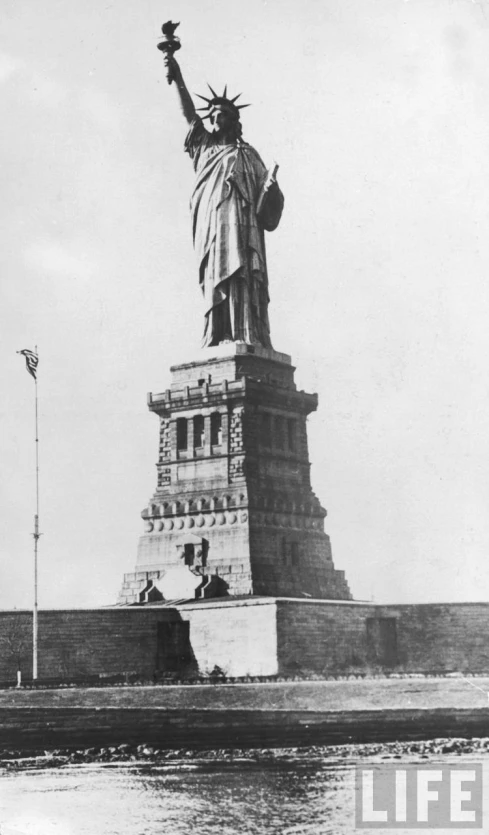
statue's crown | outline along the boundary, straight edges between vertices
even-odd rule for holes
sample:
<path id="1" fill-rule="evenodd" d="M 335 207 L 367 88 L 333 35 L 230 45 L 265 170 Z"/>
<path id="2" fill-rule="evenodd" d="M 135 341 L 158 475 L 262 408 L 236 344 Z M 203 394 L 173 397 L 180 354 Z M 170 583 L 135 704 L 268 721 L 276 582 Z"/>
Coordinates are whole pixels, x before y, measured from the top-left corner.
<path id="1" fill-rule="evenodd" d="M 201 118 L 205 119 L 210 117 L 211 112 L 214 107 L 224 107 L 230 110 L 239 119 L 239 111 L 244 108 L 250 106 L 249 104 L 236 105 L 235 102 L 241 95 L 240 93 L 232 98 L 227 98 L 227 84 L 225 87 L 222 95 L 218 96 L 210 85 L 208 84 L 210 90 L 212 94 L 213 98 L 208 98 L 199 94 L 196 95 L 203 100 L 206 101 L 206 107 L 196 108 L 200 111 L 209 111 Z"/>

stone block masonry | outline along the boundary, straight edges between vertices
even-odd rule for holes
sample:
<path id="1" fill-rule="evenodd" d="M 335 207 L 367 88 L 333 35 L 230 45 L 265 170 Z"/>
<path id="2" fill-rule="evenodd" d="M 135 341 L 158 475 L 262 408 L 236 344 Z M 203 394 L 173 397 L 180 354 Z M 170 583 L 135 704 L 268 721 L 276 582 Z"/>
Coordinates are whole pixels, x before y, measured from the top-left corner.
<path id="1" fill-rule="evenodd" d="M 468 603 L 381 605 L 365 603 L 329 603 L 322 601 L 308 601 L 280 600 L 277 604 L 278 667 L 282 673 L 305 675 L 312 673 L 323 675 L 417 673 L 426 674 L 489 673 L 489 603 Z"/>
<path id="2" fill-rule="evenodd" d="M 168 673 L 182 677 L 186 675 L 208 675 L 218 666 L 228 677 L 257 676 L 318 676 L 322 677 L 421 674 L 489 674 L 489 603 L 469 603 L 402 605 L 382 605 L 345 601 L 301 600 L 290 598 L 249 597 L 242 599 L 216 599 L 175 605 L 171 607 L 154 605 L 99 609 L 39 611 L 39 678 L 54 678 L 67 681 L 92 675 L 106 676 L 129 673 L 146 680 Z M 25 679 L 30 678 L 32 667 L 32 613 L 24 611 L 0 612 L 0 681 L 14 683 L 19 665 Z"/>
<path id="3" fill-rule="evenodd" d="M 273 600 L 222 602 L 218 601 L 186 607 L 159 607 L 153 606 L 68 610 L 40 610 L 39 615 L 39 678 L 69 681 L 90 676 L 132 675 L 150 681 L 156 674 L 207 675 L 217 666 L 232 676 L 264 676 L 277 674 L 275 604 Z M 0 682 L 15 683 L 17 670 L 21 669 L 23 680 L 29 680 L 32 675 L 32 613 L 27 611 L 0 611 Z"/>
<path id="4" fill-rule="evenodd" d="M 39 678 L 54 678 L 62 680 L 97 675 L 107 676 L 128 673 L 150 677 L 162 662 L 159 657 L 158 634 L 158 624 L 181 620 L 177 612 L 163 608 L 158 611 L 139 609 L 107 609 L 54 610 L 40 610 L 38 623 L 39 633 L 38 651 L 39 667 Z M 0 612 L 0 681 L 15 680 L 17 669 L 21 670 L 24 680 L 32 677 L 32 613 L 27 611 Z"/>
<path id="5" fill-rule="evenodd" d="M 125 604 L 148 602 L 148 592 L 157 595 L 169 571 L 184 570 L 198 572 L 203 578 L 199 596 L 284 595 L 302 597 L 306 595 L 328 599 L 352 599 L 344 573 L 335 569 L 324 524 L 326 513 L 311 488 L 306 416 L 317 408 L 317 396 L 297 390 L 289 356 L 273 351 L 232 342 L 203 352 L 201 360 L 172 367 L 172 388 L 148 398 L 149 409 L 159 417 L 160 432 L 156 491 L 142 514 L 146 532 L 140 540 L 135 571 L 125 576 L 118 602 Z"/>

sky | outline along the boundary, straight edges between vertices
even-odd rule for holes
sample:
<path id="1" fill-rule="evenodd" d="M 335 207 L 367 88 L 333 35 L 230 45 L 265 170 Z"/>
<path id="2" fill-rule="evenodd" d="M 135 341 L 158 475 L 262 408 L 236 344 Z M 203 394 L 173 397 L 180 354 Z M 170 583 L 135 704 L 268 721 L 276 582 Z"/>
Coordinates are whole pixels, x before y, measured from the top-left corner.
<path id="1" fill-rule="evenodd" d="M 286 203 L 280 227 L 267 237 L 272 341 L 276 350 L 292 354 L 298 387 L 319 394 L 319 410 L 308 420 L 313 487 L 325 507 L 336 567 L 345 570 L 355 598 L 389 602 L 487 600 L 489 596 L 489 234 L 489 1 L 473 0 L 177 0 L 167 5 L 153 0 L 69 0 L 4 0 L 0 47 L 0 77 L 4 114 L 0 136 L 1 305 L 0 366 L 2 389 L 0 412 L 0 608 L 31 606 L 35 498 L 34 383 L 16 350 L 39 347 L 40 502 L 39 601 L 41 608 L 114 604 L 125 572 L 133 571 L 142 524 L 140 512 L 156 488 L 158 420 L 146 410 L 146 393 L 169 387 L 169 366 L 198 356 L 203 323 L 188 206 L 194 174 L 183 148 L 186 128 L 156 47 L 164 20 L 181 21 L 180 63 L 190 91 L 205 94 L 207 81 L 253 105 L 242 112 L 244 135 L 269 166 L 276 159 Z"/>

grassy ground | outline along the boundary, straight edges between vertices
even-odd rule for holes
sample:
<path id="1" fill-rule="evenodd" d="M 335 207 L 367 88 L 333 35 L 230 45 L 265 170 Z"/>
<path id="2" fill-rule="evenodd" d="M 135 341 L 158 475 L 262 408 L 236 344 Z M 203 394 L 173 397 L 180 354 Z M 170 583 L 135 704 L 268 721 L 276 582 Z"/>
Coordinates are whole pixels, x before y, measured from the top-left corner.
<path id="1" fill-rule="evenodd" d="M 314 682 L 292 682 L 216 685 L 85 688 L 49 690 L 13 690 L 0 691 L 0 707 L 76 707 L 161 708 L 194 710 L 285 710 L 338 711 L 452 708 L 457 709 L 487 708 L 489 704 L 489 677 L 470 679 L 455 678 L 383 679 Z"/>

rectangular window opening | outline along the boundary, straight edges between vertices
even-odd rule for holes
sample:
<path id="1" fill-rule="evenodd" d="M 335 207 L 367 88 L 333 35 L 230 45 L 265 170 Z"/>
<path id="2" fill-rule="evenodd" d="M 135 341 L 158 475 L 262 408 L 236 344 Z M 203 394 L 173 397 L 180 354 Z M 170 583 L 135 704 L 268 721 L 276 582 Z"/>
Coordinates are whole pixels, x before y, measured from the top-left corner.
<path id="1" fill-rule="evenodd" d="M 222 446 L 222 421 L 220 413 L 213 413 L 211 416 L 211 446 Z"/>
<path id="2" fill-rule="evenodd" d="M 397 628 L 397 618 L 367 618 L 366 624 L 367 638 L 367 650 L 370 663 L 377 665 L 381 665 L 391 667 L 398 664 Z"/>
<path id="3" fill-rule="evenodd" d="M 205 440 L 205 436 L 204 415 L 197 415 L 193 418 L 194 430 L 194 448 L 200 448 L 204 447 Z"/>
<path id="4" fill-rule="evenodd" d="M 297 423 L 295 419 L 287 419 L 287 433 L 288 447 L 290 451 L 295 452 L 297 447 Z"/>
<path id="5" fill-rule="evenodd" d="M 161 622 L 157 624 L 157 666 L 159 670 L 170 671 L 178 671 L 187 665 L 191 660 L 192 656 L 190 642 L 190 625 L 188 621 L 172 621 L 170 622 Z"/>
<path id="6" fill-rule="evenodd" d="M 177 429 L 177 451 L 187 450 L 188 440 L 188 433 L 187 420 L 184 418 L 178 418 L 176 423 Z"/>

